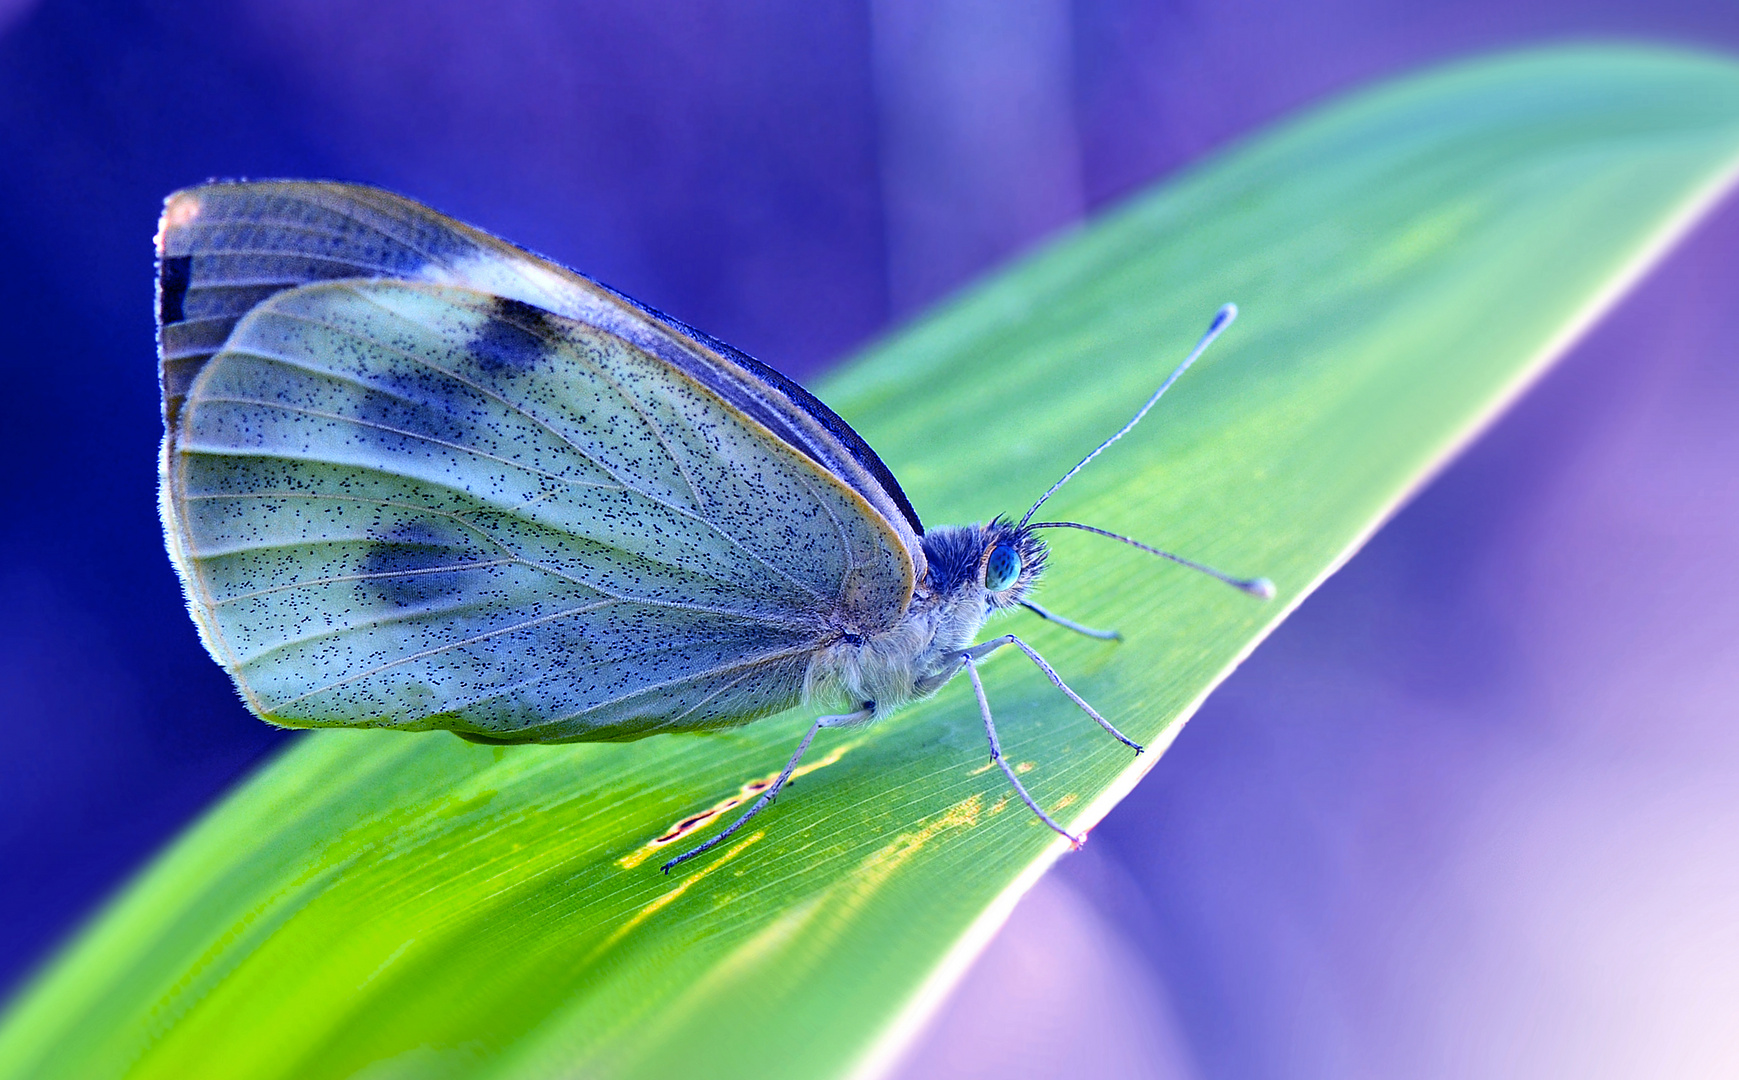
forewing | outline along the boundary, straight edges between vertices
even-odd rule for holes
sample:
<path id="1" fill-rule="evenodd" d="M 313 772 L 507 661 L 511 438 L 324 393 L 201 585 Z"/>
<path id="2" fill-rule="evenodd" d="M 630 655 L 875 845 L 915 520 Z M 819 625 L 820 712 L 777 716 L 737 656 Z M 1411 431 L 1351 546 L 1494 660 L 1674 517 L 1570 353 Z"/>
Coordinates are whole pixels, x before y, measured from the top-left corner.
<path id="1" fill-rule="evenodd" d="M 914 570 L 897 538 L 863 498 L 694 379 L 610 332 L 520 302 L 467 289 L 391 282 L 340 281 L 282 291 L 253 306 L 190 386 L 165 449 L 164 523 L 206 643 L 262 717 L 291 726 L 442 727 L 506 740 L 614 738 L 740 722 L 796 703 L 812 652 L 844 631 L 873 632 L 892 624 L 909 602 Z"/>
<path id="2" fill-rule="evenodd" d="M 314 282 L 350 278 L 383 278 L 457 285 L 515 299 L 604 329 L 685 372 L 859 493 L 873 507 L 922 571 L 921 522 L 894 477 L 873 450 L 837 415 L 791 380 L 733 348 L 587 278 L 397 195 L 366 186 L 304 181 L 216 183 L 177 192 L 167 200 L 158 238 L 160 343 L 165 420 L 173 426 L 188 387 L 245 312 L 280 290 Z"/>

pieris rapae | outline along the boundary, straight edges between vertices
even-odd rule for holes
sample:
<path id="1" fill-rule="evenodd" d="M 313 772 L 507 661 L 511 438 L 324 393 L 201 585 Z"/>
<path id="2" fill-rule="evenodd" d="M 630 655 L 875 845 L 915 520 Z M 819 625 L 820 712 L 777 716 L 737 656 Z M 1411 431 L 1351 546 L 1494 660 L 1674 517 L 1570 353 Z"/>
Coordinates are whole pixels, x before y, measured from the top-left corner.
<path id="1" fill-rule="evenodd" d="M 797 384 L 731 347 L 590 280 L 398 196 L 362 186 L 309 182 L 212 183 L 169 196 L 157 238 L 164 435 L 160 505 L 168 545 L 204 643 L 260 718 L 281 725 L 445 729 L 485 743 L 611 740 L 739 725 L 813 699 L 848 710 L 817 719 L 780 776 L 735 824 L 664 868 L 715 846 L 776 795 L 821 727 L 867 722 L 938 689 L 964 668 L 976 689 L 993 757 L 1025 803 L 1054 830 L 1079 843 L 1030 797 L 1002 756 L 975 662 L 1001 645 L 1015 644 L 1100 726 L 1138 751 L 1014 634 L 970 644 L 991 611 L 1017 606 L 1097 637 L 1025 599 L 1045 563 L 1038 529 L 1086 525 L 1030 520 L 1045 498 L 1139 419 L 1236 313 L 1228 304 L 1187 359 L 1128 424 L 1056 483 L 1020 521 L 926 529 L 885 464 L 847 424 Z M 1272 585 L 1209 574 L 1265 598 Z"/>

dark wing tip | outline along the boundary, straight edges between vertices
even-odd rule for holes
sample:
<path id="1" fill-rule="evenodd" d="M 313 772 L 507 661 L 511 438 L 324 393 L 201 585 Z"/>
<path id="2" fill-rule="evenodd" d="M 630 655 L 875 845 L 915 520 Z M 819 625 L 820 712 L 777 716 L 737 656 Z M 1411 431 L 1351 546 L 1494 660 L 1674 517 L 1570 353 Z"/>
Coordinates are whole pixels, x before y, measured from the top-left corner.
<path id="1" fill-rule="evenodd" d="M 183 321 L 185 317 L 184 308 L 185 297 L 190 286 L 192 257 L 187 255 L 160 258 L 158 277 L 158 326 L 167 326 Z"/>

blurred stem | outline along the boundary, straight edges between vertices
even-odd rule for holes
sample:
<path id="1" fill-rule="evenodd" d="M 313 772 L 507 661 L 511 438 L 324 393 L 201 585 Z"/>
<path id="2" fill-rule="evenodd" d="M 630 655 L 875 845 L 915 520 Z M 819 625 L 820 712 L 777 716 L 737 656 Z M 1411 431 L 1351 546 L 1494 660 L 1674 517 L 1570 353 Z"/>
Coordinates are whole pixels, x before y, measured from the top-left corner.
<path id="1" fill-rule="evenodd" d="M 1084 208 L 1079 141 L 1074 120 L 1071 9 L 1065 0 L 871 0 L 872 47 L 878 116 L 889 304 L 895 316 L 908 314 L 1060 226 L 1080 219 Z"/>

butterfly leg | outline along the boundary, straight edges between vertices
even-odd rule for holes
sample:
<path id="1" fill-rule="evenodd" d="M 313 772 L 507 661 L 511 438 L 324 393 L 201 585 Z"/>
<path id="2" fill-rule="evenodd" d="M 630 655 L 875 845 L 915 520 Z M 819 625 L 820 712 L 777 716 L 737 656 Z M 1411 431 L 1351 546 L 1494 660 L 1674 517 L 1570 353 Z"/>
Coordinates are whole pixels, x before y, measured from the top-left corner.
<path id="1" fill-rule="evenodd" d="M 1032 602 L 1021 600 L 1021 605 L 1042 618 L 1089 637 L 1104 640 L 1122 640 L 1121 632 L 1115 630 L 1103 630 L 1091 628 L 1054 613 Z"/>
<path id="2" fill-rule="evenodd" d="M 1068 840 L 1073 848 L 1079 849 L 1085 841 L 1084 836 L 1076 836 L 1068 831 L 1048 814 L 1029 794 L 1003 756 L 991 712 L 973 656 L 968 652 L 962 655 L 963 663 L 978 699 L 991 752 L 992 761 L 999 766 L 1016 792 L 1029 809 L 1054 831 Z"/>
<path id="3" fill-rule="evenodd" d="M 1050 681 L 1108 733 L 1140 755 L 1144 747 L 1127 737 L 1070 688 L 1063 681 L 1043 657 L 1017 636 L 1010 634 L 998 637 L 973 647 L 962 654 L 963 658 L 975 660 L 1006 644 L 1014 644 L 1048 677 Z"/>
<path id="4" fill-rule="evenodd" d="M 719 834 L 663 864 L 663 872 L 667 874 L 672 868 L 721 844 L 769 804 L 791 777 L 818 731 L 825 727 L 841 726 L 868 719 L 873 713 L 873 708 L 866 707 L 853 713 L 818 717 L 801 741 L 797 749 L 776 779 L 745 812 Z"/>

